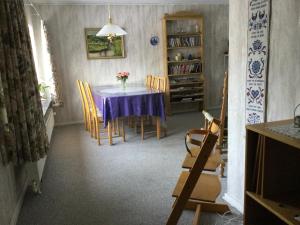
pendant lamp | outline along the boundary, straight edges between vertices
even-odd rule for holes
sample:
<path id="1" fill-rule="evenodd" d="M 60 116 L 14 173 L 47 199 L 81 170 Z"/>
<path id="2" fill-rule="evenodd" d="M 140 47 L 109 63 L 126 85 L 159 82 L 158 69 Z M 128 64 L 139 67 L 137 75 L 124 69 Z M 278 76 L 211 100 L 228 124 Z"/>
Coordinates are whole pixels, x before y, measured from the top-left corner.
<path id="1" fill-rule="evenodd" d="M 108 24 L 104 25 L 102 29 L 95 35 L 98 36 L 106 36 L 111 42 L 114 37 L 119 36 L 127 35 L 127 32 L 122 29 L 122 28 L 117 25 L 112 23 L 112 21 L 110 9 L 110 5 L 108 5 L 108 11 L 109 19 Z"/>

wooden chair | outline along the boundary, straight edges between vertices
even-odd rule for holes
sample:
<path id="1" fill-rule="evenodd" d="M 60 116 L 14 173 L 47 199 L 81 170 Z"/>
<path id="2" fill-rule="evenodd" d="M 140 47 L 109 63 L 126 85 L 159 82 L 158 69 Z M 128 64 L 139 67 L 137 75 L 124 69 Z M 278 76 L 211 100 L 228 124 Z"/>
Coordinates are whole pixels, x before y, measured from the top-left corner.
<path id="1" fill-rule="evenodd" d="M 215 171 L 220 164 L 221 166 L 221 172 L 220 170 L 221 177 L 224 177 L 224 173 L 225 163 L 221 156 L 222 154 L 222 150 L 224 130 L 225 117 L 227 108 L 227 104 L 228 82 L 228 76 L 226 72 L 225 73 L 223 91 L 222 104 L 221 108 L 220 123 L 218 127 L 218 130 L 213 131 L 212 128 L 214 129 L 216 128 L 210 127 L 210 122 L 208 117 L 211 117 L 208 113 L 204 111 L 205 113 L 205 129 L 209 129 L 210 131 L 214 133 L 218 132 L 219 134 L 218 143 L 215 150 L 213 155 L 209 158 L 207 165 L 205 166 L 205 170 Z M 199 148 L 193 148 L 192 150 L 192 154 L 187 154 L 182 166 L 183 168 L 190 169 L 192 166 L 195 160 L 195 158 L 199 151 Z"/>
<path id="2" fill-rule="evenodd" d="M 98 145 L 100 145 L 101 126 L 103 125 L 103 121 L 101 112 L 98 110 L 95 104 L 92 94 L 90 86 L 87 82 L 85 82 L 84 87 L 88 97 L 88 101 L 90 105 L 91 109 L 91 121 L 93 130 L 92 131 L 94 138 L 95 136 L 98 142 Z M 110 121 L 108 125 L 107 134 L 108 132 L 109 143 L 112 144 L 112 142 L 113 134 L 112 136 L 113 130 L 118 130 L 118 135 L 122 134 L 123 141 L 125 141 L 125 137 L 124 124 L 122 119 L 121 122 L 121 128 L 120 130 L 119 124 L 119 120 L 114 121 Z"/>
<path id="3" fill-rule="evenodd" d="M 183 171 L 181 174 L 173 192 L 172 196 L 176 198 L 173 207 L 172 211 L 170 215 L 166 224 L 169 225 L 176 225 L 184 209 L 189 209 L 196 210 L 195 216 L 193 222 L 194 225 L 199 225 L 201 211 L 217 212 L 223 214 L 226 212 L 230 211 L 229 207 L 225 204 L 215 203 L 216 199 L 221 191 L 221 186 L 220 181 L 217 175 L 210 174 L 206 174 L 202 173 L 209 157 L 217 141 L 218 136 L 207 130 L 205 137 L 203 142 L 201 142 L 201 147 L 199 153 L 196 158 L 195 162 L 190 171 Z"/>
<path id="4" fill-rule="evenodd" d="M 90 112 L 88 103 L 86 101 L 88 100 L 84 97 L 85 93 L 83 89 L 82 91 L 81 81 L 80 80 L 76 80 L 76 81 L 80 95 L 81 102 L 82 106 L 83 115 L 84 119 L 85 128 L 87 131 L 91 131 L 90 118 Z"/>
<path id="5" fill-rule="evenodd" d="M 166 90 L 166 79 L 165 77 L 157 76 L 152 76 L 151 83 L 151 88 L 158 91 L 165 92 Z M 160 117 L 155 117 L 156 128 L 157 138 L 159 141 L 161 134 L 161 124 Z M 142 115 L 141 120 L 141 138 L 143 141 L 144 137 L 145 130 L 144 121 L 145 119 Z M 166 128 L 164 128 L 164 131 L 166 137 Z"/>

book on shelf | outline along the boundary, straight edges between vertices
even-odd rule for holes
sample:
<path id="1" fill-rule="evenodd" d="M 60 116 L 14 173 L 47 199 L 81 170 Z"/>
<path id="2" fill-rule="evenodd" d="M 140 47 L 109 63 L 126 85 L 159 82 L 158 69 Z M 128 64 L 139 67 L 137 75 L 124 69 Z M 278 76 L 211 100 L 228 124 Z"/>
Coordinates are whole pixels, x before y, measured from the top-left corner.
<path id="1" fill-rule="evenodd" d="M 201 38 L 199 37 L 172 37 L 168 38 L 168 46 L 169 48 L 182 47 L 189 47 L 200 46 L 201 44 Z"/>
<path id="2" fill-rule="evenodd" d="M 169 65 L 168 67 L 169 73 L 170 75 L 175 74 L 184 74 L 197 73 L 201 73 L 202 71 L 202 63 L 196 63 L 192 64 L 183 64 Z"/>

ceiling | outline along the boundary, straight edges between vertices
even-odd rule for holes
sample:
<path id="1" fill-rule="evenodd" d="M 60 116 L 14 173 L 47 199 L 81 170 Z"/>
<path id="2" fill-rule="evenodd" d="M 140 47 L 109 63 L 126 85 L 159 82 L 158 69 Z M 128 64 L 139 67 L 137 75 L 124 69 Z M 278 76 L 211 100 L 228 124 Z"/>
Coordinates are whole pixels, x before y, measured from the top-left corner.
<path id="1" fill-rule="evenodd" d="M 109 4 L 118 5 L 139 4 L 148 4 L 153 5 L 160 4 L 158 5 L 169 4 L 187 5 L 192 4 L 228 4 L 228 0 L 26 0 L 33 3 L 42 4 L 94 4 Z"/>

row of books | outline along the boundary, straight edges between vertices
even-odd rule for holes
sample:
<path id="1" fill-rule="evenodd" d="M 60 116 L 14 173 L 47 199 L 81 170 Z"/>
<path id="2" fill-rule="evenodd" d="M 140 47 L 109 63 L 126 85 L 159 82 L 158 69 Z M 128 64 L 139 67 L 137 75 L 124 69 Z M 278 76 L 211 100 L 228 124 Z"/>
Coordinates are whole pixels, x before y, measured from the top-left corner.
<path id="1" fill-rule="evenodd" d="M 183 64 L 169 65 L 168 68 L 168 73 L 169 75 L 180 74 L 199 73 L 203 72 L 202 71 L 202 63 L 196 63 L 194 64 Z"/>
<path id="2" fill-rule="evenodd" d="M 200 82 L 200 79 L 196 77 L 182 77 L 178 78 L 174 78 L 170 79 L 170 83 L 173 84 L 175 84 L 181 82 Z"/>
<path id="3" fill-rule="evenodd" d="M 184 47 L 199 46 L 201 45 L 201 41 L 200 37 L 196 36 L 197 37 L 173 37 L 168 39 L 168 47 Z"/>

